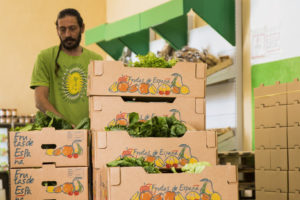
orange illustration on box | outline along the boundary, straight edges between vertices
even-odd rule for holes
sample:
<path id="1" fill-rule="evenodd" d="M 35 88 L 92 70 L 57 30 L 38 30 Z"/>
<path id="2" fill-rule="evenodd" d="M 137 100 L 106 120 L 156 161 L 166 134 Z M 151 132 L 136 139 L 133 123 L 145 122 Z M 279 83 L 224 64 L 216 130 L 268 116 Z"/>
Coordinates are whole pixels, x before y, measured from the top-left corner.
<path id="1" fill-rule="evenodd" d="M 208 179 L 201 179 L 203 180 L 199 181 L 203 183 L 202 187 L 198 186 L 198 184 L 196 188 L 200 188 L 199 190 L 192 190 L 188 192 L 184 193 L 178 190 L 179 187 L 175 187 L 178 189 L 174 189 L 171 191 L 161 191 L 157 192 L 152 184 L 147 184 L 140 187 L 140 190 L 135 193 L 130 199 L 131 200 L 222 200 L 222 199 L 221 195 L 217 192 L 214 191 L 212 181 Z"/>
<path id="2" fill-rule="evenodd" d="M 111 126 L 120 125 L 125 126 L 129 125 L 129 113 L 124 112 L 120 112 L 120 113 L 116 115 L 115 119 L 113 119 L 109 122 L 107 126 L 109 127 Z M 173 114 L 170 115 L 175 115 L 176 119 L 177 119 L 181 121 L 181 112 L 176 109 L 172 109 L 169 111 Z M 154 116 L 154 114 L 150 115 L 151 114 L 149 114 L 143 115 L 139 115 L 140 119 L 138 120 L 144 122 L 148 120 L 152 117 Z M 167 116 L 166 114 L 165 116 Z"/>
<path id="3" fill-rule="evenodd" d="M 46 155 L 51 156 L 57 156 L 62 155 L 69 158 L 73 158 L 71 157 L 77 158 L 82 154 L 83 150 L 79 143 L 82 141 L 80 140 L 76 140 L 74 141 L 73 141 L 72 145 L 65 145 L 61 147 L 54 149 L 47 149 L 46 151 Z"/>
<path id="4" fill-rule="evenodd" d="M 186 144 L 182 144 L 178 146 L 181 147 L 180 153 L 177 155 L 178 150 L 169 151 L 174 153 L 173 154 L 168 156 L 148 155 L 144 156 L 146 161 L 153 163 L 156 167 L 163 168 L 170 168 L 174 167 L 176 168 L 181 167 L 189 163 L 194 163 L 198 162 L 198 158 L 192 155 L 190 146 Z M 136 151 L 135 149 L 131 148 L 128 149 L 123 151 L 121 155 L 117 158 L 119 159 L 123 157 L 140 157 Z"/>
<path id="5" fill-rule="evenodd" d="M 112 84 L 109 88 L 109 91 L 113 93 L 120 92 L 128 92 L 133 93 L 138 92 L 145 95 L 151 93 L 149 94 L 156 95 L 156 94 L 163 95 L 170 95 L 171 93 L 176 94 L 181 94 L 185 95 L 190 93 L 190 90 L 188 86 L 183 84 L 183 79 L 181 75 L 177 73 L 172 73 L 173 79 L 170 83 L 170 78 L 166 78 L 165 80 L 156 81 L 155 83 L 151 79 L 145 80 L 147 81 L 141 80 L 137 81 L 137 83 L 134 83 L 130 77 L 126 75 L 119 77 L 117 81 Z"/>
<path id="6" fill-rule="evenodd" d="M 75 177 L 72 182 L 67 182 L 61 185 L 57 186 L 45 186 L 47 187 L 46 190 L 47 193 L 59 193 L 64 192 L 62 193 L 67 194 L 71 196 L 73 195 L 77 196 L 78 195 L 82 192 L 83 192 L 84 188 L 82 184 L 79 180 L 82 179 L 79 177 Z"/>

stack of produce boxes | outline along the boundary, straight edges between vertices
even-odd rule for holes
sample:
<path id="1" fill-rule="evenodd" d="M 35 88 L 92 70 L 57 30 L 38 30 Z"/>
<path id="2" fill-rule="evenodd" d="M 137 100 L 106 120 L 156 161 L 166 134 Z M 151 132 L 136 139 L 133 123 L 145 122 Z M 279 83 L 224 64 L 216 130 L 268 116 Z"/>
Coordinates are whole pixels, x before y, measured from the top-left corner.
<path id="1" fill-rule="evenodd" d="M 39 131 L 10 132 L 9 137 L 10 159 L 10 177 L 11 199 L 16 200 L 56 199 L 61 200 L 73 199 L 84 200 L 88 200 L 88 147 L 87 142 L 88 134 L 87 130 L 56 130 L 53 128 L 45 128 Z"/>
<path id="2" fill-rule="evenodd" d="M 298 80 L 290 83 L 281 83 L 277 82 L 275 85 L 267 86 L 261 86 L 254 89 L 255 103 L 255 146 L 256 190 L 256 196 L 257 200 L 264 199 L 278 199 L 287 200 L 285 199 L 295 200 L 300 198 L 299 194 L 300 188 L 300 174 L 299 170 L 300 166 L 299 160 L 300 154 L 299 146 L 300 148 L 300 126 L 299 114 L 300 108 L 300 84 Z"/>
<path id="3" fill-rule="evenodd" d="M 212 131 L 205 131 L 205 81 L 206 65 L 197 63 L 178 63 L 171 68 L 147 68 L 125 67 L 122 62 L 110 61 L 93 61 L 89 66 L 89 72 L 88 89 L 90 112 L 92 139 L 93 186 L 94 200 L 145 199 L 170 199 L 186 199 L 237 200 L 237 177 L 235 165 L 216 166 L 217 154 L 216 134 Z M 186 132 L 183 137 L 130 137 L 126 131 L 105 131 L 105 127 L 118 125 L 125 126 L 129 124 L 129 114 L 133 112 L 139 113 L 139 121 L 145 121 L 154 116 L 169 116 L 173 115 L 188 126 L 193 126 L 195 130 Z M 194 163 L 200 161 L 208 161 L 212 166 L 206 168 L 201 174 L 171 173 L 147 174 L 142 167 L 106 167 L 106 163 L 126 157 L 144 157 L 146 161 L 152 162 L 158 168 L 180 168 L 189 163 Z"/>

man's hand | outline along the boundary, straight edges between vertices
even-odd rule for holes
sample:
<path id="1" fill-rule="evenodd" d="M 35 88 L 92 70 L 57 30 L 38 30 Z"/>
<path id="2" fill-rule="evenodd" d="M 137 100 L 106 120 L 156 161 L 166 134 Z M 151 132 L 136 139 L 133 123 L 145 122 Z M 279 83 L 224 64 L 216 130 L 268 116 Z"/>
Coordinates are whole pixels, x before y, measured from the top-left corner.
<path id="1" fill-rule="evenodd" d="M 35 98 L 36 108 L 37 108 L 41 111 L 45 113 L 47 111 L 53 112 L 56 115 L 62 118 L 63 118 L 62 114 L 59 113 L 49 101 L 48 99 L 49 93 L 49 88 L 45 86 L 39 86 L 35 88 Z"/>

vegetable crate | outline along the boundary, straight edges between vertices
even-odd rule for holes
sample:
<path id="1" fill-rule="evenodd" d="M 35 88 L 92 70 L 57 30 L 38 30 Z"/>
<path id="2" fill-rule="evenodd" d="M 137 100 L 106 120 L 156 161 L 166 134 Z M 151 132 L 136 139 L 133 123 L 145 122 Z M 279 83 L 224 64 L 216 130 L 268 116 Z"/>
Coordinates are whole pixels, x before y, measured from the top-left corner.
<path id="1" fill-rule="evenodd" d="M 89 99 L 90 112 L 89 113 L 91 122 L 91 126 L 93 130 L 104 130 L 105 127 L 119 125 L 129 125 L 129 113 L 134 112 L 138 112 L 141 120 L 147 120 L 154 116 L 168 116 L 175 115 L 176 119 L 185 122 L 193 127 L 197 130 L 205 130 L 205 100 L 201 98 L 184 98 L 180 97 L 175 99 L 173 103 L 163 102 L 132 102 L 124 101 L 122 97 L 102 96 L 90 96 Z"/>
<path id="2" fill-rule="evenodd" d="M 214 166 L 206 167 L 203 172 L 199 174 L 177 173 L 172 173 L 150 174 L 146 173 L 143 168 L 137 167 L 116 167 L 108 168 L 108 200 L 115 200 L 119 199 L 134 200 L 158 199 L 171 200 L 197 200 L 238 200 L 238 187 L 236 166 L 228 165 L 221 166 Z"/>
<path id="3" fill-rule="evenodd" d="M 259 87 L 254 89 L 255 109 L 255 142 L 256 156 L 255 160 L 256 176 L 256 182 L 257 200 L 269 198 L 271 195 L 280 197 L 283 199 L 297 199 L 299 196 L 300 187 L 298 183 L 300 182 L 300 176 L 297 176 L 300 166 L 299 158 L 300 154 L 300 137 L 299 133 L 300 127 L 299 113 L 300 109 L 300 84 L 299 80 L 287 83 L 280 83 L 278 82 L 273 85 L 267 86 L 262 85 Z"/>
<path id="4" fill-rule="evenodd" d="M 44 128 L 40 131 L 14 132 L 10 132 L 9 136 L 10 160 L 10 168 L 19 168 L 42 167 L 43 164 L 51 163 L 55 163 L 56 167 L 88 167 L 88 130 L 56 130 L 53 128 Z"/>
<path id="5" fill-rule="evenodd" d="M 94 96 L 98 95 L 105 96 L 132 96 L 155 97 L 192 97 L 205 98 L 206 67 L 206 64 L 202 63 L 195 63 L 179 62 L 171 68 L 157 68 L 135 67 L 125 67 L 121 61 L 92 61 L 89 66 L 88 79 L 88 96 Z"/>
<path id="6" fill-rule="evenodd" d="M 140 137 L 138 138 L 130 137 L 126 131 L 112 131 L 108 132 L 100 131 L 92 131 L 92 156 L 94 176 L 94 200 L 102 199 L 106 199 L 107 192 L 106 173 L 106 163 L 122 157 L 144 157 L 146 161 L 152 162 L 156 167 L 163 168 L 170 168 L 172 167 L 179 168 L 188 163 L 194 163 L 200 161 L 206 161 L 215 166 L 217 162 L 217 150 L 216 133 L 213 131 L 187 131 L 184 136 L 180 137 L 165 138 L 151 137 Z"/>
<path id="7" fill-rule="evenodd" d="M 18 200 L 28 200 L 45 199 L 68 200 L 88 200 L 88 167 L 61 168 L 57 168 L 53 165 L 45 165 L 41 168 L 33 168 L 11 169 L 10 172 L 11 195 L 11 199 Z"/>

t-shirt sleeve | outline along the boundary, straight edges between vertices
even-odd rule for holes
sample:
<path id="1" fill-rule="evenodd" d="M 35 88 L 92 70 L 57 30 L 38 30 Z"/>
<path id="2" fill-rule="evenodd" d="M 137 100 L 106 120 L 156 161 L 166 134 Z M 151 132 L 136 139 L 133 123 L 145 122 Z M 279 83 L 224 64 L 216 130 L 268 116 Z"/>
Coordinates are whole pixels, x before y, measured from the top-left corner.
<path id="1" fill-rule="evenodd" d="M 42 55 L 40 54 L 39 54 L 35 63 L 34 66 L 31 79 L 30 87 L 31 89 L 35 89 L 35 87 L 40 86 L 44 86 L 49 87 L 50 78 L 49 69 L 50 66 L 47 65 Z"/>

